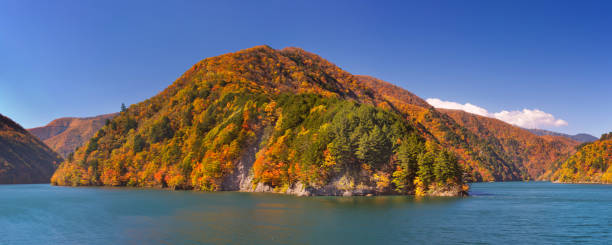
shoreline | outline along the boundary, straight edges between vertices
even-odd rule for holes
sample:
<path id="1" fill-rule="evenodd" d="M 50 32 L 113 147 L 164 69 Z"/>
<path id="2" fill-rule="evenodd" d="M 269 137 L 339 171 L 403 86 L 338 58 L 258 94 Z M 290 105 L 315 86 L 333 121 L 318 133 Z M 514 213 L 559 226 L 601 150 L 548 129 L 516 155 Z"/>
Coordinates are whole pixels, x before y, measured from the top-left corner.
<path id="1" fill-rule="evenodd" d="M 124 186 L 116 186 L 94 185 L 89 185 L 67 186 L 47 184 L 52 187 L 71 188 L 95 188 L 115 190 L 127 189 L 134 190 L 151 190 L 174 191 L 182 191 L 200 193 L 229 193 L 233 192 L 238 193 L 260 193 L 282 195 L 286 196 L 307 197 L 373 197 L 394 196 L 419 197 L 470 197 L 469 191 L 455 195 L 431 195 L 419 196 L 412 194 L 386 194 L 364 193 L 362 194 L 352 193 L 348 195 L 344 193 L 323 195 L 321 194 L 311 193 L 308 195 L 298 195 L 300 194 L 291 192 L 287 193 L 270 191 L 229 190 L 209 191 L 203 191 L 191 189 L 174 189 L 163 187 L 146 187 Z M 18 185 L 48 185 L 46 184 L 15 184 Z"/>

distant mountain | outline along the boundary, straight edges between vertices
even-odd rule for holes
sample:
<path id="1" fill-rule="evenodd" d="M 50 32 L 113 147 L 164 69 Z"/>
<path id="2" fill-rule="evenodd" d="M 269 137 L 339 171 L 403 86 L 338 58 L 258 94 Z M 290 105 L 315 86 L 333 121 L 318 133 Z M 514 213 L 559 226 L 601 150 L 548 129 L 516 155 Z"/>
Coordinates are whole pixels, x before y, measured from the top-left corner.
<path id="1" fill-rule="evenodd" d="M 41 141 L 29 133 L 19 125 L 10 119 L 0 114 L 0 184 L 16 184 L 39 183 L 49 183 L 51 175 L 61 161 L 61 157 L 47 146 Z"/>
<path id="2" fill-rule="evenodd" d="M 93 136 L 104 125 L 106 121 L 118 115 L 118 113 L 113 113 L 93 117 L 81 118 L 62 118 L 54 120 L 45 126 L 29 129 L 28 131 L 43 141 L 51 148 L 57 152 L 65 158 L 79 146 L 83 144 Z"/>
<path id="3" fill-rule="evenodd" d="M 526 129 L 533 133 L 540 136 L 547 135 L 560 136 L 567 137 L 582 143 L 588 142 L 592 142 L 598 140 L 598 138 L 592 135 L 583 133 L 574 135 L 570 135 L 562 133 L 555 132 L 541 129 Z"/>
<path id="4" fill-rule="evenodd" d="M 612 183 L 612 133 L 604 134 L 599 140 L 589 143 L 585 143 L 579 147 L 579 150 L 573 155 L 561 164 L 557 171 L 554 174 L 552 180 L 557 182 L 568 183 Z"/>

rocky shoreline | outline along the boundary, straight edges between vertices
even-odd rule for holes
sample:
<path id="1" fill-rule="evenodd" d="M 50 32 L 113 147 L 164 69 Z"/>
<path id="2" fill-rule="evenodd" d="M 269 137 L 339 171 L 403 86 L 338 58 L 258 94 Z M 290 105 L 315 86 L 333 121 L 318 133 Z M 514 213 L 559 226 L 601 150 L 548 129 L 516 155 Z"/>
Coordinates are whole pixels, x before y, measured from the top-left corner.
<path id="1" fill-rule="evenodd" d="M 236 162 L 233 173 L 224 179 L 221 190 L 226 191 L 252 192 L 285 194 L 299 196 L 366 196 L 395 195 L 390 190 L 380 192 L 375 186 L 364 184 L 360 181 L 356 181 L 350 176 L 346 175 L 334 177 L 326 186 L 317 187 L 307 186 L 300 182 L 294 183 L 293 185 L 284 187 L 274 187 L 261 183 L 253 184 L 253 174 L 251 170 L 257 153 L 260 149 L 260 143 L 262 139 L 262 135 L 258 134 L 254 144 L 243 151 L 238 161 Z M 426 196 L 434 196 L 457 197 L 468 196 L 468 191 L 462 186 L 456 185 L 454 186 L 436 186 L 426 193 Z"/>

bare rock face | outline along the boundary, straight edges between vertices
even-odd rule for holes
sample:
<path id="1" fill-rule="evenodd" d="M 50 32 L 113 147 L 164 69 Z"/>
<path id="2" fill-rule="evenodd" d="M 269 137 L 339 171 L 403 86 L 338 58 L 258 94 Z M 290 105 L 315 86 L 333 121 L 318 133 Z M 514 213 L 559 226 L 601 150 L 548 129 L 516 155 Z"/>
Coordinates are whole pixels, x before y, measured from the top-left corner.
<path id="1" fill-rule="evenodd" d="M 462 187 L 464 186 L 458 185 L 448 185 L 446 186 L 437 186 L 429 190 L 428 194 L 426 195 L 431 196 L 453 197 L 460 196 L 468 196 L 467 188 Z"/>
<path id="2" fill-rule="evenodd" d="M 236 165 L 233 173 L 225 178 L 223 182 L 223 191 L 230 191 L 255 192 L 262 192 L 279 193 L 300 196 L 359 196 L 372 195 L 376 193 L 375 188 L 362 185 L 355 187 L 351 182 L 349 176 L 344 176 L 336 178 L 327 185 L 320 187 L 308 187 L 302 183 L 298 182 L 287 188 L 274 188 L 268 185 L 261 183 L 254 184 L 251 168 L 255 160 L 256 153 L 259 151 L 259 144 L 262 136 L 259 136 L 257 141 L 253 144 L 244 152 Z"/>

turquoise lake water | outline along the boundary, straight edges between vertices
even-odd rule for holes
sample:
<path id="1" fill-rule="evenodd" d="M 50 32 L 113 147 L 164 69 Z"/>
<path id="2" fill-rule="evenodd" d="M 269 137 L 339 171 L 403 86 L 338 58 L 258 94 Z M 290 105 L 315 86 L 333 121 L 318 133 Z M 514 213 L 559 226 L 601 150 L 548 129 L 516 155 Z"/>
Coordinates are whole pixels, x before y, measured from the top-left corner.
<path id="1" fill-rule="evenodd" d="M 418 200 L 412 197 L 395 196 L 385 197 L 299 197 L 280 195 L 227 192 L 213 193 L 143 189 L 54 187 L 47 185 L 0 185 L 0 244 L 560 244 L 612 244 L 612 185 L 576 185 L 541 182 L 507 182 L 503 183 L 477 183 L 472 185 L 472 196 L 467 198 L 429 198 Z"/>

